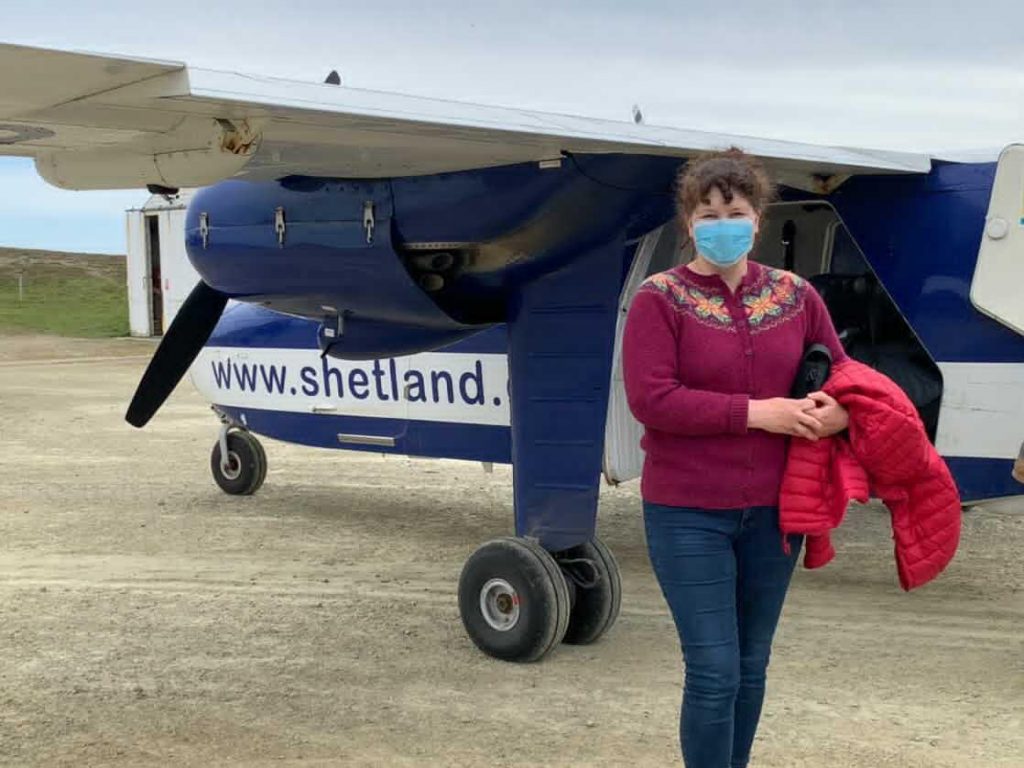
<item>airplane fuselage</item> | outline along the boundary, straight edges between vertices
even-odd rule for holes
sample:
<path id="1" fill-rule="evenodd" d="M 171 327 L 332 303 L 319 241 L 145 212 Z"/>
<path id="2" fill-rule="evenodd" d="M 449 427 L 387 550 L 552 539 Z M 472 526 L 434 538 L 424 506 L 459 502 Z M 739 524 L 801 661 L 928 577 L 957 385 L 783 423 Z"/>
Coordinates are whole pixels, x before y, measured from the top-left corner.
<path id="1" fill-rule="evenodd" d="M 508 323 L 522 287 L 562 268 L 575 254 L 618 237 L 619 253 L 601 279 L 621 292 L 640 237 L 671 219 L 674 160 L 651 157 L 645 166 L 597 156 L 428 177 L 367 182 L 296 178 L 274 183 L 226 182 L 199 193 L 190 209 L 187 236 L 190 257 L 208 284 L 245 302 L 227 312 L 193 370 L 193 379 L 207 397 L 233 419 L 269 436 L 309 445 L 502 462 L 511 461 Z M 848 229 L 869 266 L 939 372 L 943 393 L 935 438 L 968 500 L 1021 493 L 1009 470 L 1024 438 L 1024 338 L 973 309 L 968 294 L 995 165 L 938 164 L 928 176 L 854 178 L 826 197 L 784 187 L 780 198 L 829 205 Z"/>

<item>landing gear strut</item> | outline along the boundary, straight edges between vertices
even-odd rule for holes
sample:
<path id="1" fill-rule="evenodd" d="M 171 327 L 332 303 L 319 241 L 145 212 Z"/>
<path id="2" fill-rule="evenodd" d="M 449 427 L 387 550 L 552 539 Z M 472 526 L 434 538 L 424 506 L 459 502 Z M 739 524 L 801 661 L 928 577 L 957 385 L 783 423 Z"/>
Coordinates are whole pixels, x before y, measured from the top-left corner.
<path id="1" fill-rule="evenodd" d="M 486 542 L 466 562 L 459 582 L 459 603 L 462 620 L 469 636 L 482 651 L 496 658 L 520 662 L 537 661 L 549 653 L 561 642 L 584 644 L 594 642 L 611 627 L 618 615 L 621 598 L 621 585 L 617 564 L 608 549 L 597 539 L 554 555 L 529 538 L 508 537 Z"/>
<path id="2" fill-rule="evenodd" d="M 233 495 L 251 495 L 261 487 L 265 479 L 267 470 L 267 459 L 264 449 L 256 437 L 246 430 L 226 424 L 222 429 L 220 437 L 211 452 L 211 472 L 216 483 L 224 492 Z"/>

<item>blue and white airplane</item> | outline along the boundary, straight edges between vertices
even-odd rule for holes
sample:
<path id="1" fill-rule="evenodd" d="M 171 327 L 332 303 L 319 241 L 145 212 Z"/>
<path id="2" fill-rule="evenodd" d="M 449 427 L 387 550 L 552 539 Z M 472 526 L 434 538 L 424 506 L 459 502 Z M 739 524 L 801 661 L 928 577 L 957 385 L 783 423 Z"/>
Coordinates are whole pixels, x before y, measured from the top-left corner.
<path id="1" fill-rule="evenodd" d="M 972 159 L 818 146 L 491 107 L 191 68 L 182 64 L 0 45 L 0 87 L 0 155 L 32 156 L 43 179 L 66 189 L 146 187 L 159 193 L 201 187 L 189 207 L 185 241 L 201 280 L 180 310 L 142 379 L 126 418 L 140 428 L 151 418 L 187 371 L 224 422 L 210 461 L 216 481 L 227 493 L 252 494 L 265 478 L 267 461 L 256 434 L 305 445 L 513 464 L 516 535 L 486 543 L 468 558 L 458 590 L 466 630 L 481 650 L 504 660 L 538 660 L 561 642 L 590 643 L 607 631 L 619 613 L 620 585 L 614 557 L 595 535 L 599 481 L 624 482 L 640 474 L 639 427 L 629 414 L 622 389 L 618 344 L 628 303 L 642 279 L 691 255 L 673 223 L 673 179 L 688 157 L 735 144 L 762 158 L 782 186 L 754 258 L 805 275 L 821 291 L 851 354 L 888 374 L 908 391 L 968 502 L 1024 493 L 1024 145 Z"/>

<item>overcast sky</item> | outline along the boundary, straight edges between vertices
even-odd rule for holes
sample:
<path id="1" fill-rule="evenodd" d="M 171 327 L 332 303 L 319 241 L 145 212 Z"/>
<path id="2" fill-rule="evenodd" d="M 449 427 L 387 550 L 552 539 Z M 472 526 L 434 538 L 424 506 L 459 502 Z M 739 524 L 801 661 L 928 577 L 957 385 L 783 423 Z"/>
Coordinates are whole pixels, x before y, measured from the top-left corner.
<path id="1" fill-rule="evenodd" d="M 648 123 L 831 144 L 928 151 L 1000 146 L 1024 139 L 1024 4 L 1018 0 L 753 1 L 559 0 L 388 2 L 361 0 L 220 3 L 186 0 L 164 3 L 53 0 L 40 4 L 0 0 L 0 41 L 183 61 L 196 66 L 319 81 L 332 69 L 339 69 L 345 85 L 626 120 L 638 102 Z M 36 178 L 31 162 L 0 158 L 0 245 L 100 252 L 124 252 L 123 209 L 145 201 L 145 192 L 74 193 L 55 190 Z"/>

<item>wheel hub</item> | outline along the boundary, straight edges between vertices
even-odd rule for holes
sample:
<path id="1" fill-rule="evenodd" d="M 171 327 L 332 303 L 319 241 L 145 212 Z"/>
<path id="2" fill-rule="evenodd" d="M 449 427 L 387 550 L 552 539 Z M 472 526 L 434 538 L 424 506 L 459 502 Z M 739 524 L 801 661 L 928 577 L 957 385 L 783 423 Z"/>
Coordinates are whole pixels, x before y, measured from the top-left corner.
<path id="1" fill-rule="evenodd" d="M 509 631 L 517 624 L 520 614 L 520 602 L 518 594 L 509 582 L 503 579 L 493 578 L 486 582 L 480 591 L 480 610 L 487 624 L 496 631 Z"/>
<path id="2" fill-rule="evenodd" d="M 229 480 L 235 480 L 241 475 L 241 462 L 237 454 L 230 450 L 227 455 L 227 460 L 221 463 L 221 470 L 225 478 Z"/>

